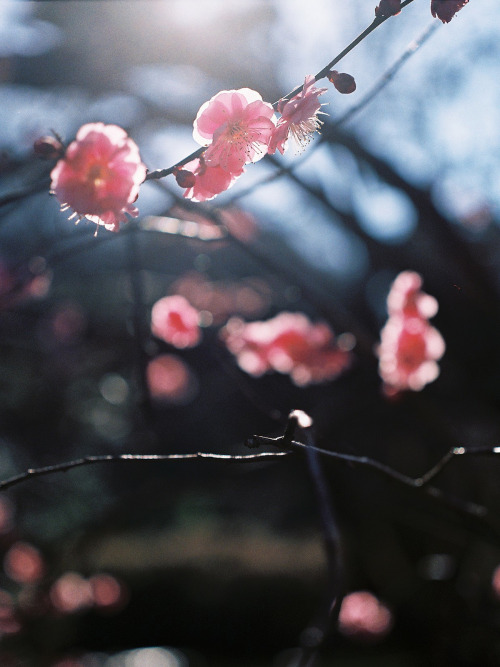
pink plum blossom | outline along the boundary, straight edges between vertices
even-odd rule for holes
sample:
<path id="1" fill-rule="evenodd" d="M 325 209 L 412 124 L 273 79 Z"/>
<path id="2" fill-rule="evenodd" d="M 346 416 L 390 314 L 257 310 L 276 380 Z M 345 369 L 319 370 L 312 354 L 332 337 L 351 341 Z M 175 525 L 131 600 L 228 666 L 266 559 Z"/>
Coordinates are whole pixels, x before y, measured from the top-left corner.
<path id="1" fill-rule="evenodd" d="M 152 333 L 157 337 L 178 348 L 194 347 L 200 342 L 201 336 L 199 325 L 199 313 L 183 296 L 177 295 L 173 295 L 162 298 L 153 305 L 151 316 L 151 325 Z"/>
<path id="2" fill-rule="evenodd" d="M 439 376 L 439 367 L 436 362 L 441 358 L 445 350 L 445 343 L 440 333 L 425 320 L 417 317 L 410 317 L 392 316 L 388 321 L 381 333 L 381 343 L 378 350 L 379 362 L 379 372 L 385 384 L 384 389 L 388 395 L 393 395 L 402 390 L 420 391 L 427 384 L 434 381 Z"/>
<path id="3" fill-rule="evenodd" d="M 389 318 L 381 333 L 381 342 L 377 350 L 379 361 L 379 372 L 384 384 L 384 390 L 387 395 L 394 395 L 404 390 L 420 391 L 427 384 L 435 380 L 439 374 L 438 360 L 444 355 L 445 343 L 440 333 L 428 323 L 428 318 L 434 316 L 438 309 L 437 301 L 420 290 L 422 279 L 416 272 L 406 271 L 400 273 L 392 285 L 387 300 Z"/>
<path id="4" fill-rule="evenodd" d="M 233 175 L 240 175 L 245 164 L 258 161 L 266 154 L 271 136 L 275 126 L 275 118 L 272 105 L 264 101 L 258 92 L 246 88 L 219 92 L 201 107 L 194 122 L 193 138 L 202 146 L 209 146 L 203 155 L 208 167 L 219 167 Z"/>
<path id="5" fill-rule="evenodd" d="M 101 123 L 89 123 L 80 128 L 74 141 L 69 145 L 64 156 L 57 163 L 51 173 L 51 190 L 62 205 L 62 210 L 73 209 L 74 215 L 86 218 L 113 231 L 118 231 L 119 223 L 127 220 L 126 213 L 134 217 L 138 216 L 138 210 L 132 205 L 138 197 L 139 187 L 146 177 L 146 167 L 141 161 L 137 145 L 127 135 L 123 129 L 115 125 L 105 125 Z"/>
<path id="6" fill-rule="evenodd" d="M 358 591 L 346 595 L 342 602 L 339 614 L 339 629 L 344 634 L 353 637 L 366 640 L 374 640 L 385 635 L 391 630 L 393 623 L 393 618 L 390 610 L 371 593 L 367 591 Z"/>
<path id="7" fill-rule="evenodd" d="M 322 123 L 318 118 L 321 106 L 318 97 L 328 89 L 314 87 L 315 79 L 314 75 L 307 75 L 302 91 L 289 100 L 282 100 L 278 106 L 281 116 L 272 135 L 268 152 L 273 155 L 277 149 L 283 154 L 286 148 L 289 135 L 293 137 L 299 147 L 304 148 L 310 140 L 312 134 L 320 128 Z"/>
<path id="8" fill-rule="evenodd" d="M 413 316 L 428 319 L 436 315 L 438 311 L 438 303 L 435 298 L 421 291 L 422 283 L 422 279 L 420 275 L 413 271 L 402 271 L 396 278 L 392 285 L 387 300 L 387 305 L 389 316 L 401 314 L 407 317 Z"/>
<path id="9" fill-rule="evenodd" d="M 200 158 L 192 161 L 183 166 L 183 170 L 194 175 L 194 185 L 186 189 L 183 196 L 196 202 L 208 201 L 231 187 L 237 179 L 243 172 L 243 168 L 238 172 L 230 172 L 224 169 L 220 166 L 207 166 L 206 162 L 203 156 Z"/>
<path id="10" fill-rule="evenodd" d="M 168 403 L 178 405 L 184 405 L 188 403 L 195 397 L 198 385 L 197 380 L 184 361 L 176 355 L 165 354 L 152 359 L 148 364 L 146 370 L 146 379 L 151 397 L 156 401 L 162 403 Z"/>
<path id="11" fill-rule="evenodd" d="M 269 320 L 247 323 L 238 318 L 232 318 L 222 332 L 222 337 L 230 351 L 236 356 L 238 364 L 242 370 L 257 377 L 272 371 L 288 374 L 296 385 L 301 386 L 329 381 L 335 378 L 350 364 L 351 356 L 349 351 L 336 344 L 333 333 L 326 323 L 313 324 L 304 314 L 284 312 Z"/>

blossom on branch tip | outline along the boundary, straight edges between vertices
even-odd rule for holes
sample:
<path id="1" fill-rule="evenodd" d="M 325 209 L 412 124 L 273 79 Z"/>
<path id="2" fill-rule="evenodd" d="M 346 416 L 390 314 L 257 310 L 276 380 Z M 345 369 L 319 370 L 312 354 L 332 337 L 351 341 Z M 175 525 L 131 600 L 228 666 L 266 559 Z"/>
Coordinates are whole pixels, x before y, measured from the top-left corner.
<path id="1" fill-rule="evenodd" d="M 302 149 L 310 142 L 311 136 L 315 131 L 319 131 L 322 123 L 318 118 L 322 104 L 317 100 L 319 96 L 326 92 L 328 88 L 318 88 L 314 87 L 315 79 L 314 75 L 307 75 L 302 91 L 289 100 L 281 100 L 277 108 L 281 114 L 276 127 L 272 134 L 268 152 L 273 155 L 277 149 L 283 155 L 290 134 Z"/>
<path id="2" fill-rule="evenodd" d="M 201 333 L 199 325 L 199 313 L 183 296 L 177 295 L 172 295 L 160 299 L 153 306 L 151 316 L 151 328 L 153 335 L 180 349 L 197 346 L 201 339 Z"/>
<path id="3" fill-rule="evenodd" d="M 352 336 L 346 334 L 343 338 L 344 346 L 335 340 L 332 330 L 324 323 L 313 324 L 303 313 L 282 312 L 270 320 L 246 323 L 239 318 L 231 318 L 222 331 L 221 336 L 230 352 L 235 355 L 240 368 L 251 375 L 258 377 L 272 371 L 288 374 L 296 385 L 302 386 L 334 380 L 351 363 Z"/>
<path id="4" fill-rule="evenodd" d="M 209 146 L 203 155 L 208 167 L 219 167 L 234 175 L 240 175 L 245 164 L 258 161 L 266 154 L 271 135 L 275 127 L 275 118 L 272 105 L 264 101 L 258 92 L 246 88 L 219 92 L 201 107 L 194 122 L 193 137 L 201 146 Z"/>
<path id="5" fill-rule="evenodd" d="M 444 23 L 449 23 L 458 11 L 464 7 L 468 2 L 468 0 L 431 0 L 431 10 L 432 16 L 440 19 Z"/>
<path id="6" fill-rule="evenodd" d="M 126 213 L 134 217 L 138 216 L 138 210 L 132 205 L 138 197 L 139 187 L 146 177 L 146 167 L 141 161 L 137 145 L 128 136 L 123 129 L 115 125 L 105 125 L 101 123 L 91 123 L 82 126 L 77 133 L 76 138 L 68 147 L 64 156 L 57 163 L 51 173 L 51 189 L 61 204 L 62 210 L 73 209 L 74 213 L 71 217 L 86 218 L 113 231 L 118 231 L 119 223 L 127 220 Z"/>
<path id="7" fill-rule="evenodd" d="M 194 181 L 188 176 L 183 176 L 181 181 L 176 174 L 177 181 L 181 187 L 187 187 L 183 196 L 196 202 L 201 202 L 213 199 L 217 195 L 230 188 L 243 172 L 243 168 L 238 172 L 233 173 L 226 170 L 219 166 L 211 167 L 207 165 L 203 156 L 184 165 L 182 170 L 178 174 L 189 174 L 193 177 Z M 193 186 L 189 184 L 193 182 Z"/>

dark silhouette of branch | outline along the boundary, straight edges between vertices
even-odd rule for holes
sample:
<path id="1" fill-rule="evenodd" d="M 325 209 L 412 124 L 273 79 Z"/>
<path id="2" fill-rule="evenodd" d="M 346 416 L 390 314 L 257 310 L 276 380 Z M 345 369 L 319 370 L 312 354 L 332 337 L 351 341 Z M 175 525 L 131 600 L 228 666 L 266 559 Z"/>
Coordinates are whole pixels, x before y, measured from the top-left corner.
<path id="1" fill-rule="evenodd" d="M 322 140 L 327 141 L 334 145 L 341 145 L 348 149 L 356 159 L 367 165 L 387 184 L 400 190 L 405 193 L 414 205 L 419 214 L 419 226 L 426 232 L 429 237 L 438 241 L 442 246 L 447 248 L 447 253 L 454 258 L 463 273 L 467 274 L 475 288 L 474 297 L 482 302 L 485 308 L 491 313 L 491 303 L 499 303 L 500 295 L 495 286 L 495 282 L 476 258 L 469 247 L 453 229 L 448 219 L 438 211 L 432 200 L 430 189 L 424 189 L 414 185 L 401 176 L 390 164 L 381 157 L 375 155 L 367 149 L 351 134 L 346 133 L 338 129 L 335 123 L 325 123 L 322 129 Z"/>
<path id="2" fill-rule="evenodd" d="M 0 482 L 0 492 L 29 479 L 53 474 L 59 472 L 66 472 L 75 468 L 101 463 L 136 462 L 181 461 L 196 459 L 205 459 L 221 461 L 232 463 L 242 463 L 254 461 L 271 460 L 287 456 L 292 452 L 285 451 L 281 452 L 265 452 L 247 455 L 239 455 L 221 454 L 206 452 L 200 452 L 180 454 L 121 454 L 117 455 L 111 454 L 82 457 L 74 460 L 38 468 L 31 468 L 19 474 Z"/>
<path id="3" fill-rule="evenodd" d="M 381 16 L 375 18 L 371 24 L 331 61 L 315 75 L 316 81 L 326 77 L 332 68 L 378 27 L 387 20 L 391 16 Z M 293 97 L 302 91 L 303 86 L 302 84 L 281 99 L 288 99 Z M 410 4 L 414 0 L 405 0 L 401 5 L 401 9 Z"/>
<path id="4" fill-rule="evenodd" d="M 304 453 L 308 447 L 312 449 L 319 455 L 350 465 L 368 468 L 401 485 L 419 491 L 460 515 L 473 527 L 480 525 L 484 537 L 496 544 L 500 544 L 500 528 L 491 522 L 491 517 L 487 507 L 455 497 L 428 483 L 433 479 L 453 460 L 459 457 L 492 456 L 500 455 L 500 446 L 476 448 L 454 447 L 428 471 L 416 478 L 403 474 L 387 465 L 366 456 L 358 456 L 323 449 L 294 440 L 288 434 L 279 437 L 253 436 L 245 443 L 252 448 L 271 445 L 281 450 L 276 452 L 264 452 L 253 455 L 236 455 L 201 452 L 182 454 L 132 454 L 87 456 L 75 460 L 37 468 L 33 468 L 0 482 L 0 491 L 4 490 L 32 478 L 67 471 L 73 468 L 100 463 L 127 461 L 155 461 L 201 459 L 210 459 L 231 462 L 246 462 L 258 460 L 272 460 L 297 452 Z"/>
<path id="5" fill-rule="evenodd" d="M 458 498 L 429 483 L 454 459 L 465 456 L 471 457 L 478 456 L 496 456 L 500 454 L 500 446 L 467 449 L 463 447 L 454 447 L 435 465 L 427 472 L 416 478 L 403 474 L 387 465 L 366 456 L 359 456 L 341 453 L 314 447 L 315 451 L 321 455 L 355 467 L 366 467 L 399 484 L 420 492 L 461 516 L 467 525 L 473 530 L 480 528 L 481 535 L 493 543 L 500 544 L 500 526 L 494 523 L 488 509 L 476 503 Z M 289 441 L 282 436 L 274 438 L 261 436 L 254 436 L 246 443 L 251 447 L 266 446 L 273 445 L 281 449 L 285 447 L 292 451 L 305 451 L 308 445 L 295 440 Z"/>
<path id="6" fill-rule="evenodd" d="M 293 433 L 300 430 L 304 434 L 306 458 L 309 474 L 313 485 L 322 526 L 324 543 L 328 567 L 328 581 L 324 598 L 320 608 L 314 619 L 301 634 L 301 655 L 299 660 L 298 667 L 313 667 L 317 659 L 319 650 L 327 636 L 330 628 L 333 616 L 338 616 L 345 589 L 345 571 L 342 554 L 341 537 L 335 516 L 329 487 L 322 468 L 319 453 L 315 446 L 312 432 L 313 420 L 302 411 L 295 410 L 290 413 L 284 436 L 284 442 L 293 442 Z"/>
<path id="7" fill-rule="evenodd" d="M 371 103 L 374 98 L 393 80 L 395 76 L 402 67 L 414 54 L 441 26 L 440 22 L 433 21 L 428 26 L 416 39 L 411 42 L 403 52 L 396 60 L 381 76 L 375 83 L 361 98 L 358 103 L 349 108 L 345 113 L 335 119 L 333 122 L 334 127 L 338 127 L 346 123 Z"/>
<path id="8" fill-rule="evenodd" d="M 0 196 L 0 207 L 6 205 L 13 203 L 32 195 L 49 190 L 50 184 L 50 179 L 44 179 L 31 184 L 23 189 Z"/>

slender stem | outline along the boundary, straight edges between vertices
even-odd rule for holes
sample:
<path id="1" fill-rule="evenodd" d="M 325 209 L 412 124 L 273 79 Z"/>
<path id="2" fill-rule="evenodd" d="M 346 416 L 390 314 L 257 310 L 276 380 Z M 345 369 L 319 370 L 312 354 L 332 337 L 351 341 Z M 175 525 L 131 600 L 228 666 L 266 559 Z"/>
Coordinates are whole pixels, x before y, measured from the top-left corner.
<path id="1" fill-rule="evenodd" d="M 189 162 L 195 159 L 200 157 L 206 149 L 206 147 L 201 147 L 195 151 L 185 158 L 179 161 L 169 168 L 148 172 L 144 181 L 156 179 L 160 179 L 169 175 L 173 173 L 176 168 L 180 167 Z"/>
<path id="2" fill-rule="evenodd" d="M 236 463 L 258 461 L 269 459 L 273 460 L 281 457 L 288 456 L 291 452 L 265 452 L 248 455 L 240 455 L 220 454 L 205 452 L 197 452 L 182 454 L 121 454 L 117 455 L 109 454 L 105 455 L 87 456 L 61 463 L 37 468 L 31 468 L 19 474 L 0 482 L 0 490 L 2 491 L 29 479 L 53 474 L 59 472 L 66 472 L 74 468 L 101 463 L 179 461 L 198 459 L 206 459 Z"/>
<path id="3" fill-rule="evenodd" d="M 325 548 L 328 565 L 328 583 L 323 603 L 317 616 L 309 626 L 302 634 L 302 654 L 298 667 L 312 667 L 315 663 L 318 656 L 318 652 L 328 633 L 332 619 L 332 614 L 338 615 L 345 588 L 345 576 L 341 545 L 341 537 L 334 514 L 332 500 L 329 487 L 322 468 L 319 453 L 314 444 L 311 432 L 311 428 L 303 429 L 306 442 L 306 458 L 310 477 L 313 484 L 322 525 Z"/>
<path id="4" fill-rule="evenodd" d="M 315 80 L 319 80 L 327 76 L 330 70 L 372 32 L 390 17 L 376 17 L 370 25 L 361 33 L 332 60 L 315 75 Z M 183 159 L 168 168 L 152 171 L 147 174 L 145 180 L 154 180 L 163 178 L 173 173 L 175 169 L 181 167 L 185 164 L 201 156 L 207 147 L 201 147 Z M 300 85 L 289 93 L 272 104 L 275 108 L 280 101 L 292 98 L 303 90 L 303 85 Z M 401 8 L 403 8 L 415 0 L 406 0 L 401 4 Z"/>

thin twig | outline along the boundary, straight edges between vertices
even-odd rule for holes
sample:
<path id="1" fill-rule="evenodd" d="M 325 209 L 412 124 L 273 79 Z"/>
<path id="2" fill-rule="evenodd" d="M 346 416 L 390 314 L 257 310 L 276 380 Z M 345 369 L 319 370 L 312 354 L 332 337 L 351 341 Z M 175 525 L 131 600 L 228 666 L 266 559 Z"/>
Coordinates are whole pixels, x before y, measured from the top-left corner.
<path id="1" fill-rule="evenodd" d="M 460 447 L 453 448 L 434 466 L 427 472 L 416 478 L 408 476 L 380 462 L 365 456 L 351 455 L 323 449 L 311 445 L 312 449 L 319 454 L 347 464 L 369 468 L 404 486 L 415 489 L 420 489 L 427 495 L 466 517 L 479 520 L 486 520 L 488 516 L 487 508 L 472 502 L 464 501 L 446 493 L 428 483 L 435 477 L 454 459 L 459 456 L 500 456 L 500 446 L 486 447 L 471 449 Z M 0 491 L 32 478 L 70 470 L 77 467 L 98 463 L 125 461 L 149 461 L 207 459 L 221 460 L 231 462 L 245 462 L 262 459 L 276 459 L 296 451 L 303 451 L 309 446 L 301 442 L 280 436 L 275 438 L 263 436 L 254 436 L 245 443 L 252 448 L 268 445 L 280 448 L 279 452 L 265 452 L 254 455 L 237 455 L 200 452 L 184 454 L 133 454 L 88 456 L 62 463 L 31 469 L 0 482 Z M 486 525 L 491 530 L 492 526 Z"/>
<path id="2" fill-rule="evenodd" d="M 306 457 L 309 474 L 314 488 L 323 530 L 323 536 L 328 567 L 328 582 L 324 598 L 319 611 L 313 620 L 301 635 L 302 652 L 298 667 L 313 667 L 317 659 L 319 650 L 328 634 L 333 614 L 338 615 L 345 588 L 345 577 L 340 534 L 334 513 L 332 500 L 329 487 L 322 468 L 318 451 L 315 446 L 311 431 L 313 423 L 309 417 L 300 411 L 293 411 L 290 415 L 284 436 L 285 440 L 290 439 L 293 434 L 293 430 L 302 429 L 306 443 Z"/>
<path id="3" fill-rule="evenodd" d="M 357 103 L 350 107 L 340 116 L 334 119 L 330 124 L 331 128 L 336 128 L 347 123 L 356 115 L 368 106 L 393 79 L 406 62 L 415 54 L 441 25 L 439 22 L 431 22 L 423 33 L 411 42 L 404 51 L 382 75 L 377 81 L 360 99 Z M 291 164 L 287 165 L 282 164 L 270 155 L 265 156 L 267 160 L 279 167 L 275 173 L 264 177 L 252 185 L 229 196 L 226 201 L 226 206 L 249 195 L 259 187 L 269 184 L 282 177 L 294 173 L 305 161 L 309 159 L 318 148 L 324 144 L 324 138 L 320 135 L 307 151 Z"/>
<path id="4" fill-rule="evenodd" d="M 331 61 L 315 75 L 315 80 L 319 80 L 327 76 L 330 70 L 372 32 L 390 17 L 376 17 L 370 25 L 361 33 Z M 163 178 L 171 174 L 178 168 L 193 160 L 198 158 L 203 154 L 207 147 L 206 146 L 198 149 L 189 155 L 168 168 L 152 171 L 147 174 L 145 180 L 155 180 Z M 290 99 L 303 90 L 303 85 L 300 85 L 289 93 L 273 103 L 272 107 L 276 107 L 280 101 Z M 414 1 L 412 0 L 405 0 L 401 5 L 402 9 Z"/>
<path id="5" fill-rule="evenodd" d="M 387 20 L 391 16 L 386 16 L 384 17 L 376 17 L 370 25 L 361 33 L 344 49 L 331 61 L 315 75 L 315 80 L 317 81 L 327 76 L 330 70 L 372 32 L 379 26 Z M 292 98 L 303 90 L 303 85 L 300 85 L 282 98 L 282 100 Z M 414 0 L 405 0 L 401 5 L 401 9 L 410 4 Z"/>
<path id="6" fill-rule="evenodd" d="M 467 449 L 463 447 L 452 448 L 431 470 L 419 477 L 413 478 L 398 471 L 380 462 L 365 456 L 359 456 L 341 453 L 314 447 L 319 454 L 351 465 L 369 468 L 402 485 L 415 489 L 422 489 L 423 493 L 445 505 L 449 508 L 469 518 L 484 520 L 489 516 L 487 508 L 472 502 L 459 499 L 444 492 L 440 489 L 429 484 L 432 479 L 446 467 L 450 461 L 458 456 L 465 456 L 488 455 L 494 456 L 500 454 L 500 447 L 473 449 Z M 285 446 L 283 435 L 276 438 L 260 436 L 254 436 L 250 441 L 250 446 L 273 445 L 280 448 Z M 294 440 L 287 445 L 290 450 L 302 451 L 306 449 L 306 444 Z M 488 523 L 488 528 L 492 528 Z"/>
<path id="7" fill-rule="evenodd" d="M 362 97 L 359 102 L 351 107 L 343 114 L 335 119 L 332 124 L 334 127 L 338 127 L 349 121 L 362 110 L 385 88 L 411 56 L 441 27 L 441 23 L 433 21 L 427 27 L 416 39 L 412 41 L 397 59 L 382 75 L 376 82 Z"/>
<path id="8" fill-rule="evenodd" d="M 66 472 L 75 468 L 99 463 L 136 462 L 180 461 L 196 459 L 206 459 L 236 463 L 267 460 L 272 460 L 286 456 L 292 452 L 264 452 L 256 454 L 246 455 L 219 454 L 207 452 L 200 452 L 180 454 L 123 454 L 117 455 L 109 454 L 83 457 L 62 463 L 36 468 L 31 468 L 19 474 L 0 482 L 0 492 L 29 479 L 53 474 L 59 472 Z"/>

